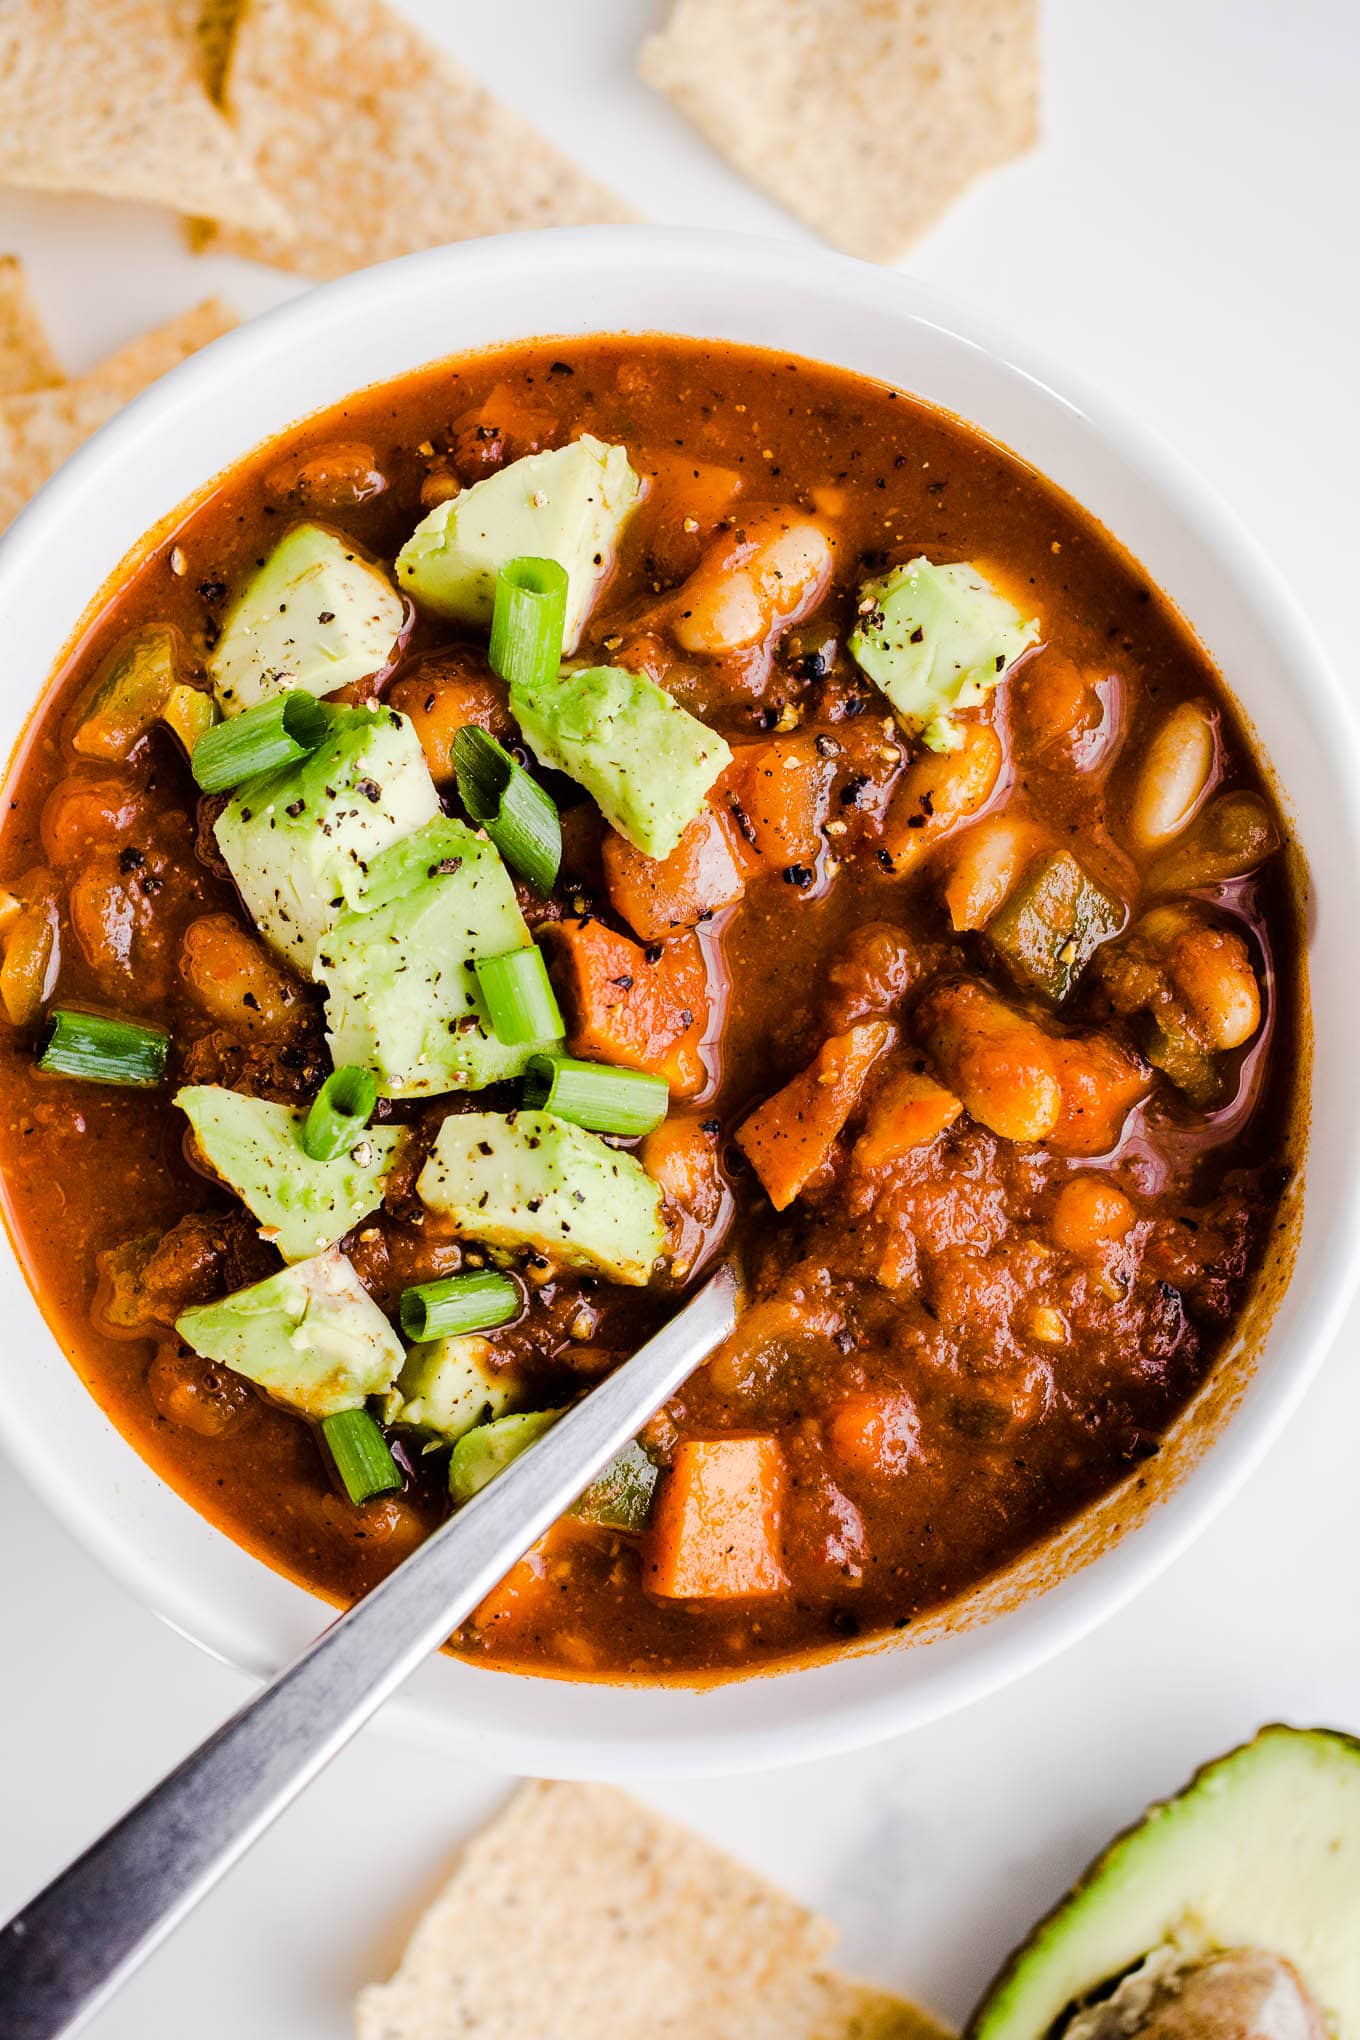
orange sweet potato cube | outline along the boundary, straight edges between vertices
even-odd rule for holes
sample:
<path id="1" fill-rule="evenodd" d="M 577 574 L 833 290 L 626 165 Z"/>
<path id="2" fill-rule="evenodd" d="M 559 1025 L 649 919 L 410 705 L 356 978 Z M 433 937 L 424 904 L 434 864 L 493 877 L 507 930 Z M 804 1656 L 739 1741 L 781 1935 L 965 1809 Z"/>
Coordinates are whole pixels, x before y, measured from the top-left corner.
<path id="1" fill-rule="evenodd" d="M 672 1466 L 660 1484 L 643 1552 L 644 1582 L 652 1593 L 669 1598 L 722 1599 L 778 1593 L 788 1586 L 780 1547 L 780 1519 L 785 1474 L 784 1455 L 776 1438 L 766 1435 L 683 1440 L 677 1448 Z"/>

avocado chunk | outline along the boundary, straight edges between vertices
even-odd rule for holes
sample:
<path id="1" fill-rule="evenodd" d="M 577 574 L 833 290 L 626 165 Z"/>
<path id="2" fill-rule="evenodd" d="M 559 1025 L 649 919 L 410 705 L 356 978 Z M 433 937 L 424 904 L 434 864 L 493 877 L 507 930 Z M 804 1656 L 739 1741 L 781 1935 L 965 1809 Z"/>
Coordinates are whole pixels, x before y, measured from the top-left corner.
<path id="1" fill-rule="evenodd" d="M 517 1457 L 546 1433 L 563 1412 L 558 1408 L 501 1417 L 466 1432 L 455 1444 L 449 1466 L 450 1493 L 455 1503 L 461 1505 L 471 1500 Z"/>
<path id="2" fill-rule="evenodd" d="M 1039 640 L 1039 620 L 1026 619 L 969 563 L 937 565 L 922 555 L 862 585 L 857 628 L 849 639 L 849 650 L 861 669 L 882 690 L 909 728 L 920 730 L 926 746 L 937 751 L 956 750 L 961 739 L 951 711 L 980 705 L 1022 653 Z"/>
<path id="3" fill-rule="evenodd" d="M 436 507 L 419 524 L 396 559 L 397 586 L 435 613 L 464 623 L 490 627 L 498 569 L 520 555 L 555 559 L 565 568 L 569 581 L 564 628 L 564 650 L 573 651 L 599 591 L 611 572 L 619 535 L 639 496 L 640 483 L 623 446 L 606 444 L 588 433 L 565 447 L 524 456 Z"/>
<path id="4" fill-rule="evenodd" d="M 220 637 L 208 660 L 209 675 L 224 715 L 232 716 L 274 694 L 299 689 L 319 697 L 381 671 L 389 663 L 405 621 L 404 604 L 384 574 L 361 557 L 344 537 L 314 524 L 300 524 L 288 532 L 238 595 L 224 620 Z"/>
<path id="5" fill-rule="evenodd" d="M 1028 870 L 986 926 L 986 943 L 1006 966 L 1020 989 L 1058 1006 L 1068 997 L 1098 947 L 1119 933 L 1127 917 L 1121 903 L 1098 887 L 1071 852 L 1057 849 Z"/>
<path id="6" fill-rule="evenodd" d="M 635 1439 L 625 1447 L 581 1494 L 571 1513 L 600 1527 L 632 1535 L 640 1535 L 646 1526 L 660 1478 L 660 1469 Z"/>
<path id="7" fill-rule="evenodd" d="M 648 857 L 668 857 L 702 809 L 710 786 L 733 760 L 726 741 L 690 714 L 647 676 L 610 665 L 563 673 L 558 681 L 533 691 L 511 688 L 510 707 L 539 762 L 565 773 L 587 789 L 613 827 Z"/>
<path id="8" fill-rule="evenodd" d="M 1356 1897 L 1360 1866 L 1360 1742 L 1342 1734 L 1272 1726 L 1243 1747 L 1205 1767 L 1178 1796 L 1153 1806 L 1140 1822 L 1115 1841 L 1006 1965 L 967 2027 L 967 2040 L 1040 2040 L 1063 2033 L 1070 2012 L 1074 2037 L 1088 2016 L 1082 2008 L 1107 1996 L 1131 1972 L 1144 1970 L 1143 1985 L 1153 1991 L 1169 1966 L 1183 1971 L 1225 1952 L 1257 1952 L 1289 1966 L 1336 2036 L 1360 2034 L 1360 1972 L 1356 1960 Z M 1118 2029 L 1131 2036 L 1142 2028 L 1131 2021 Z M 1221 2030 L 1210 2023 L 1188 2031 Z"/>
<path id="9" fill-rule="evenodd" d="M 373 860 L 350 911 L 340 916 L 318 944 L 314 972 L 326 987 L 328 1039 L 335 1065 L 356 1064 L 372 1072 L 384 1097 L 411 1097 L 481 1087 L 522 1073 L 532 1056 L 561 1045 L 558 1036 L 509 1046 L 498 1041 L 486 1016 L 474 971 L 474 960 L 532 946 L 532 939 L 516 901 L 513 883 L 491 841 L 454 819 L 439 818 L 391 846 Z"/>
<path id="10" fill-rule="evenodd" d="M 301 973 L 311 975 L 318 940 L 343 910 L 360 896 L 373 860 L 391 844 L 439 816 L 441 807 L 413 723 L 392 709 L 355 707 L 335 710 L 327 739 L 307 759 L 247 784 L 231 797 L 213 827 L 219 848 L 262 935 Z"/>
<path id="11" fill-rule="evenodd" d="M 402 1128 L 369 1127 L 348 1153 L 331 1162 L 316 1161 L 303 1150 L 300 1136 L 307 1112 L 217 1086 L 188 1086 L 176 1093 L 175 1103 L 187 1114 L 198 1148 L 218 1176 L 241 1198 L 286 1261 L 298 1262 L 325 1251 L 381 1203 L 385 1179 L 404 1136 Z"/>
<path id="12" fill-rule="evenodd" d="M 298 1413 L 319 1420 L 343 1410 L 362 1407 L 370 1396 L 388 1392 L 403 1362 L 402 1344 L 345 1256 L 334 1248 L 215 1302 L 185 1311 L 176 1321 L 176 1331 L 194 1351 L 237 1372 Z"/>
<path id="13" fill-rule="evenodd" d="M 496 1370 L 489 1364 L 494 1349 L 489 1341 L 477 1335 L 443 1337 L 412 1346 L 384 1409 L 385 1424 L 411 1427 L 429 1433 L 435 1442 L 456 1443 L 466 1432 L 507 1414 L 519 1396 L 519 1384 L 512 1370 Z"/>
<path id="14" fill-rule="evenodd" d="M 523 1110 L 509 1115 L 482 1112 L 446 1117 L 416 1185 L 423 1203 L 467 1236 L 494 1246 L 534 1249 L 567 1266 L 591 1270 L 624 1285 L 645 1286 L 665 1243 L 660 1190 L 632 1155 L 611 1147 L 603 1138 L 545 1112 Z"/>

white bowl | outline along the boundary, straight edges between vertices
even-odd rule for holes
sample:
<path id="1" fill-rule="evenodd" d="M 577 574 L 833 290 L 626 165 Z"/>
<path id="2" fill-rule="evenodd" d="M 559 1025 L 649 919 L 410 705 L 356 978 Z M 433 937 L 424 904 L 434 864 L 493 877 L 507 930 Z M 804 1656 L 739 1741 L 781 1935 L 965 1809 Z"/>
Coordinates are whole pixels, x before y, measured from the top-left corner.
<path id="1" fill-rule="evenodd" d="M 1200 1530 L 1258 1460 L 1318 1366 L 1351 1292 L 1360 1227 L 1360 1069 L 1351 1004 L 1355 907 L 1360 895 L 1360 748 L 1344 696 L 1273 568 L 1174 453 L 1101 402 L 1056 392 L 1023 353 L 944 310 L 911 281 L 801 246 L 650 229 L 585 229 L 484 241 L 417 255 L 312 292 L 215 343 L 138 400 L 65 467 L 0 542 L 0 745 L 7 751 L 91 599 L 142 535 L 258 442 L 350 392 L 440 357 L 516 337 L 652 330 L 747 342 L 835 363 L 908 389 L 973 421 L 1053 478 L 1118 536 L 1194 625 L 1242 702 L 1277 773 L 1309 868 L 1315 1095 L 1326 1103 L 1312 1125 L 1296 1269 L 1257 1358 L 1242 1340 L 1191 1422 L 1180 1425 L 1157 1465 L 1041 1556 L 959 1612 L 927 1626 L 922 1642 L 705 1690 L 596 1686 L 499 1674 L 443 1658 L 425 1667 L 396 1704 L 416 1731 L 518 1772 L 599 1777 L 732 1769 L 823 1754 L 904 1730 L 965 1704 L 1049 1656 L 1122 1604 Z M 5 1326 L 0 1440 L 56 1513 L 141 1598 L 203 1647 L 262 1676 L 279 1667 L 330 1617 L 324 1605 L 233 1545 L 152 1474 L 98 1409 L 48 1331 L 10 1251 L 0 1249 L 0 1320 Z"/>

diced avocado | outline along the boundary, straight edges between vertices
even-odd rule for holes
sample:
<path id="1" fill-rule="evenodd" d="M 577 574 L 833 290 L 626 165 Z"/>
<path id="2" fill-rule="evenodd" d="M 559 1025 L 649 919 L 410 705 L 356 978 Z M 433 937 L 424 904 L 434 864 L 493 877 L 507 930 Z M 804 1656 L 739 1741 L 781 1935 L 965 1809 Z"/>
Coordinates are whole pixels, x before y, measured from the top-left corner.
<path id="1" fill-rule="evenodd" d="M 639 495 L 640 484 L 622 445 L 607 445 L 588 433 L 565 447 L 524 456 L 436 507 L 416 528 L 395 562 L 398 586 L 436 614 L 474 625 L 490 626 L 498 570 L 518 555 L 555 559 L 566 569 L 569 580 L 564 629 L 564 650 L 573 651 L 599 590 L 611 571 L 621 530 Z"/>
<path id="2" fill-rule="evenodd" d="M 405 622 L 404 605 L 384 574 L 360 556 L 342 536 L 313 524 L 300 524 L 288 532 L 240 592 L 224 620 L 221 635 L 208 660 L 209 673 L 223 713 L 229 717 L 280 691 L 301 690 L 319 697 L 381 671 L 389 662 Z"/>
<path id="3" fill-rule="evenodd" d="M 391 844 L 440 815 L 439 801 L 413 723 L 392 709 L 359 707 L 335 710 L 327 740 L 305 760 L 249 783 L 232 796 L 215 824 L 215 840 L 261 933 L 299 970 L 310 975 L 319 937 L 362 892 L 372 861 Z"/>
<path id="4" fill-rule="evenodd" d="M 660 1469 L 635 1439 L 627 1445 L 582 1493 L 572 1511 L 576 1516 L 605 1528 L 639 1535 L 645 1528 L 660 1477 Z"/>
<path id="5" fill-rule="evenodd" d="M 316 950 L 315 974 L 326 985 L 328 1039 L 335 1065 L 358 1065 L 372 1072 L 383 1096 L 408 1097 L 481 1087 L 522 1073 L 531 1056 L 559 1045 L 555 1038 L 507 1046 L 497 1039 L 486 1018 L 473 967 L 474 958 L 499 955 L 533 944 L 509 876 L 491 841 L 454 819 L 440 818 L 394 844 L 373 860 L 353 905 L 323 936 Z"/>
<path id="6" fill-rule="evenodd" d="M 216 1302 L 184 1311 L 175 1323 L 180 1337 L 201 1356 L 230 1367 L 297 1412 L 319 1420 L 340 1410 L 362 1407 L 370 1396 L 387 1393 L 403 1362 L 402 1344 L 345 1256 L 333 1248 Z"/>
<path id="7" fill-rule="evenodd" d="M 418 1193 L 427 1207 L 452 1221 L 461 1233 L 491 1245 L 533 1248 L 566 1265 L 593 1270 L 616 1282 L 645 1286 L 665 1243 L 660 1190 L 631 1154 L 613 1148 L 600 1137 L 544 1112 L 523 1110 L 509 1115 L 480 1112 L 446 1117 L 418 1181 Z"/>
<path id="8" fill-rule="evenodd" d="M 348 1153 L 333 1161 L 315 1161 L 304 1151 L 299 1137 L 307 1112 L 214 1085 L 181 1088 L 174 1100 L 188 1116 L 197 1145 L 215 1172 L 232 1188 L 259 1221 L 263 1235 L 273 1240 L 285 1260 L 296 1262 L 325 1251 L 381 1203 L 386 1175 L 404 1135 L 401 1128 L 370 1127 Z"/>
<path id="9" fill-rule="evenodd" d="M 1068 850 L 1056 850 L 1028 869 L 986 927 L 986 942 L 1007 967 L 1020 988 L 1058 1005 L 1068 997 L 1098 947 L 1119 933 L 1126 919 L 1123 904 L 1100 888 Z"/>
<path id="10" fill-rule="evenodd" d="M 454 1502 L 460 1505 L 469 1501 L 524 1451 L 546 1433 L 562 1414 L 562 1410 L 552 1409 L 501 1417 L 466 1432 L 455 1444 L 449 1465 L 449 1487 Z"/>
<path id="11" fill-rule="evenodd" d="M 859 666 L 880 688 L 909 727 L 920 729 L 927 747 L 941 752 L 956 749 L 961 738 L 950 712 L 979 705 L 1023 652 L 1039 640 L 1039 620 L 1026 620 L 970 563 L 936 565 L 923 555 L 862 585 L 858 626 L 849 639 L 849 649 Z"/>
<path id="12" fill-rule="evenodd" d="M 440 1338 L 410 1347 L 396 1384 L 387 1399 L 384 1422 L 423 1430 L 446 1443 L 455 1443 L 465 1432 L 504 1415 L 518 1398 L 519 1385 L 513 1371 L 495 1369 L 488 1364 L 494 1349 L 488 1340 L 477 1335 Z"/>
<path id="13" fill-rule="evenodd" d="M 1271 1726 L 1247 1745 L 1205 1767 L 1178 1796 L 1158 1804 L 1109 1847 L 1010 1959 L 967 2026 L 967 2040 L 1116 2040 L 1116 2036 L 1272 2033 L 1331 2033 L 1341 2040 L 1360 2034 L 1360 1943 L 1357 1939 L 1357 1893 L 1360 1889 L 1360 1743 L 1344 1734 Z M 1259 1958 L 1275 1958 L 1274 1984 L 1291 1996 L 1272 2019 L 1224 2018 L 1223 1993 L 1234 1983 L 1229 1953 L 1238 1956 L 1237 1980 L 1244 1996 L 1254 1975 L 1271 1987 L 1271 1971 Z M 1313 2020 L 1300 2016 L 1299 1986 L 1312 2002 Z"/>
<path id="14" fill-rule="evenodd" d="M 703 809 L 708 790 L 733 759 L 727 743 L 678 704 L 648 676 L 619 667 L 605 666 L 563 673 L 557 681 L 533 692 L 512 688 L 510 707 L 539 762 L 565 773 L 587 789 L 613 826 L 647 856 L 664 859 Z"/>

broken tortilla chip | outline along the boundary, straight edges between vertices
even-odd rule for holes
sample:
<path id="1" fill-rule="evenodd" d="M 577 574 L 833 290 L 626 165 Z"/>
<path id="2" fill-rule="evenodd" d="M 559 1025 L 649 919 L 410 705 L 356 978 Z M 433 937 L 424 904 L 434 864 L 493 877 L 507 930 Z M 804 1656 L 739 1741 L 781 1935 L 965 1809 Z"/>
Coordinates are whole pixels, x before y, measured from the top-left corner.
<path id="1" fill-rule="evenodd" d="M 705 1842 L 610 1787 L 538 1783 L 523 1787 L 500 1817 L 468 1846 L 454 1875 L 420 1921 L 393 1980 L 364 1990 L 356 2005 L 357 2040 L 451 2040 L 474 2032 L 483 2040 L 594 2040 L 605 2029 L 638 2036 L 714 2040 L 943 2040 L 943 2028 L 907 2003 L 824 1970 L 821 1963 L 836 1935 L 832 1926 Z"/>
<path id="2" fill-rule="evenodd" d="M 21 262 L 14 256 L 0 257 L 0 396 L 45 389 L 61 382 L 62 375 L 36 309 Z"/>
<path id="3" fill-rule="evenodd" d="M 628 208 L 487 92 L 465 70 L 376 0 L 246 0 L 239 18 L 224 90 L 227 114 L 261 178 L 299 224 L 294 240 L 209 226 L 194 229 L 195 246 L 231 249 L 323 280 L 408 252 L 469 237 L 518 229 L 629 218 Z"/>
<path id="4" fill-rule="evenodd" d="M 665 27 L 644 43 L 638 66 L 644 79 L 670 98 L 737 168 L 836 246 L 871 260 L 896 261 L 976 176 L 1030 147 L 1038 134 L 1038 0 L 752 0 L 677 0 Z"/>
<path id="5" fill-rule="evenodd" d="M 70 454 L 145 387 L 237 322 L 231 312 L 219 300 L 209 300 L 130 343 L 87 375 L 55 388 L 0 397 L 0 532 Z"/>
<path id="6" fill-rule="evenodd" d="M 195 52 L 160 0 L 8 0 L 0 6 L 0 183 L 141 200 L 286 235 L 290 226 L 284 208 L 261 186 L 230 129 L 204 89 Z"/>

